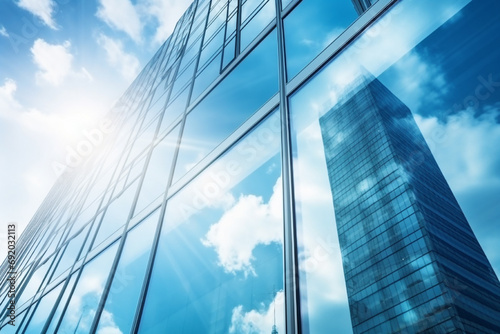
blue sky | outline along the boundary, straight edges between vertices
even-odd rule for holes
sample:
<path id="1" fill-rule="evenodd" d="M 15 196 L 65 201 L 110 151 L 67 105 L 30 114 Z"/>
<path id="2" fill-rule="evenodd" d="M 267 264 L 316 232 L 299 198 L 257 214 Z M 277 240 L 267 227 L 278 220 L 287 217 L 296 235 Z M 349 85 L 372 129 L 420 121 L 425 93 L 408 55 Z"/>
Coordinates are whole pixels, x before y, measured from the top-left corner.
<path id="1" fill-rule="evenodd" d="M 0 190 L 0 219 L 1 223 L 18 222 L 21 228 L 26 225 L 58 176 L 52 164 L 64 161 L 68 148 L 84 138 L 82 132 L 96 128 L 98 121 L 120 96 L 174 28 L 176 22 L 191 2 L 191 0 L 11 0 L 0 3 Z"/>

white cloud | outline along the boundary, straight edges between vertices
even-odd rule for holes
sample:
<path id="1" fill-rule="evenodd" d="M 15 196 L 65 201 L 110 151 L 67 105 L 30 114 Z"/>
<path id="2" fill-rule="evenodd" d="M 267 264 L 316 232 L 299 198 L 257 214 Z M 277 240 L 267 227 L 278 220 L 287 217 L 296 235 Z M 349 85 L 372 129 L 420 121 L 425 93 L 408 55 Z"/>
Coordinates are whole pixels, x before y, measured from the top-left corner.
<path id="1" fill-rule="evenodd" d="M 58 87 L 68 76 L 81 77 L 91 80 L 91 76 L 85 68 L 83 68 L 79 71 L 75 71 L 73 68 L 73 56 L 70 51 L 71 45 L 69 41 L 66 41 L 62 44 L 50 44 L 42 39 L 37 39 L 34 43 L 31 49 L 33 60 L 39 69 L 36 74 L 37 85 L 46 82 Z"/>
<path id="2" fill-rule="evenodd" d="M 42 22 L 51 28 L 56 30 L 57 28 L 53 17 L 55 10 L 56 3 L 51 0 L 20 0 L 16 3 L 19 7 L 28 11 L 42 20 Z"/>
<path id="3" fill-rule="evenodd" d="M 34 61 L 39 68 L 39 70 L 36 74 L 37 78 L 37 82 L 45 81 L 54 85 L 59 85 L 71 71 L 73 56 L 69 51 L 70 43 L 67 41 L 60 45 L 55 45 L 49 44 L 42 39 L 37 39 L 34 43 L 31 51 Z"/>
<path id="4" fill-rule="evenodd" d="M 251 310 L 248 312 L 244 312 L 242 305 L 235 307 L 232 312 L 231 326 L 228 333 L 254 334 L 265 333 L 271 333 L 274 322 L 274 318 L 276 318 L 276 325 L 278 333 L 284 333 L 284 294 L 282 290 L 276 294 L 274 300 L 266 307 L 263 303 L 260 310 Z"/>
<path id="5" fill-rule="evenodd" d="M 390 78 L 390 85 L 386 84 L 390 90 L 394 92 L 410 109 L 414 113 L 419 113 L 421 106 L 425 105 L 426 107 L 439 105 L 441 101 L 441 97 L 448 93 L 448 86 L 442 69 L 438 66 L 428 61 L 421 55 L 414 51 L 412 51 L 397 62 L 394 66 L 389 69 L 384 75 Z"/>
<path id="6" fill-rule="evenodd" d="M 252 264 L 253 256 L 253 251 L 258 244 L 267 245 L 273 242 L 282 243 L 282 211 L 281 178 L 278 178 L 273 188 L 273 193 L 268 203 L 264 203 L 262 197 L 253 195 L 242 195 L 234 206 L 227 210 L 218 222 L 212 225 L 206 235 L 202 242 L 205 246 L 215 248 L 218 255 L 219 263 L 226 271 L 234 273 L 238 271 L 244 271 L 245 274 L 255 274 Z"/>
<path id="7" fill-rule="evenodd" d="M 500 126 L 495 120 L 500 114 L 498 107 L 489 107 L 485 114 L 475 117 L 473 111 L 466 110 L 454 115 L 449 115 L 445 122 L 441 122 L 435 117 L 423 117 L 415 114 L 415 119 L 439 165 L 453 189 L 458 192 L 466 192 L 478 186 L 487 186 L 493 183 L 500 185 L 500 144 Z"/>
<path id="8" fill-rule="evenodd" d="M 141 41 L 142 27 L 141 19 L 134 5 L 128 0 L 99 0 L 99 7 L 96 15 L 112 28 L 122 31 L 129 35 L 134 41 L 138 43 Z"/>
<path id="9" fill-rule="evenodd" d="M 0 35 L 5 37 L 9 37 L 9 35 L 5 27 L 3 26 L 1 26 L 0 29 Z"/>
<path id="10" fill-rule="evenodd" d="M 157 44 L 163 43 L 172 32 L 178 20 L 186 10 L 192 2 L 191 0 L 144 0 L 142 4 L 145 14 L 157 22 L 157 26 L 155 34 L 152 41 Z"/>
<path id="11" fill-rule="evenodd" d="M 117 326 L 114 320 L 113 315 L 113 314 L 106 310 L 103 310 L 102 315 L 101 313 L 99 328 L 97 332 L 97 334 L 121 334 L 123 333 Z"/>
<path id="12" fill-rule="evenodd" d="M 47 136 L 39 132 L 44 126 L 36 127 L 29 119 L 29 111 L 25 110 L 15 97 L 17 85 L 14 80 L 7 78 L 0 88 L 0 149 L 2 156 L 0 167 L 2 174 L 0 181 L 0 189 L 8 190 L 0 194 L 0 221 L 5 222 L 13 221 L 18 223 L 18 233 L 22 232 L 33 214 L 52 184 L 55 178 L 49 168 L 43 168 L 49 166 L 48 161 L 46 165 L 35 163 L 41 160 L 47 160 L 47 156 L 51 154 L 46 147 L 41 147 L 40 143 L 47 143 Z M 5 240 L 0 240 L 1 244 Z"/>
<path id="13" fill-rule="evenodd" d="M 6 111 L 10 107 L 13 105 L 18 105 L 18 102 L 15 100 L 14 95 L 17 89 L 17 85 L 15 81 L 13 79 L 7 78 L 6 78 L 3 86 L 0 86 L 0 112 Z"/>
<path id="14" fill-rule="evenodd" d="M 18 85 L 13 79 L 7 78 L 0 86 L 0 151 L 2 155 L 0 162 L 0 189 L 9 189 L 0 194 L 0 221 L 6 222 L 10 221 L 19 222 L 19 233 L 23 230 L 56 179 L 56 175 L 52 167 L 53 161 L 64 161 L 66 144 L 72 145 L 83 137 L 82 130 L 94 128 L 100 116 L 98 105 L 85 105 L 85 101 L 80 102 L 83 108 L 76 107 L 71 113 L 63 112 L 46 113 L 34 108 L 25 106 L 19 102 L 16 96 Z M 65 90 L 60 90 L 62 94 L 66 94 Z"/>
<path id="15" fill-rule="evenodd" d="M 497 102 L 496 106 L 485 107 L 486 113 L 474 118 L 474 110 L 464 110 L 457 114 L 448 116 L 445 121 L 441 121 L 434 117 L 423 117 L 419 115 L 414 116 L 437 162 L 459 203 L 482 247 L 496 272 L 500 276 L 500 257 L 498 251 L 500 228 L 498 221 L 500 211 L 497 203 L 500 190 L 500 131 L 500 125 L 496 120 L 500 115 L 500 106 Z"/>
<path id="16" fill-rule="evenodd" d="M 98 43 L 103 47 L 106 52 L 108 62 L 117 69 L 125 79 L 132 81 L 136 77 L 139 72 L 140 68 L 140 62 L 134 55 L 127 53 L 124 49 L 123 43 L 119 40 L 115 40 L 103 34 L 101 34 L 98 39 Z"/>

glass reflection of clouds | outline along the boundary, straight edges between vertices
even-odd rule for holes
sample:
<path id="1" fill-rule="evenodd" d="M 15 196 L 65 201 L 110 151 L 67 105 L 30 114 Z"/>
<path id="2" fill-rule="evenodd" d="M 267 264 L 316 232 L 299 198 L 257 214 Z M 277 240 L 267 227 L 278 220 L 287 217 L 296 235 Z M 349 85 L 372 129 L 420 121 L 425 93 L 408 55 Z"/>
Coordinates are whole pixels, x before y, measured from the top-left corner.
<path id="1" fill-rule="evenodd" d="M 178 333 L 240 333 L 271 332 L 274 321 L 273 316 L 275 310 L 278 329 L 284 331 L 282 244 L 283 233 L 279 143 L 280 133 L 279 114 L 275 112 L 173 197 L 168 202 L 156 258 L 139 333 L 154 333 L 167 331 Z"/>
<path id="2" fill-rule="evenodd" d="M 324 148 L 319 121 L 320 117 L 360 89 L 355 83 L 369 74 L 372 79 L 376 78 L 386 86 L 416 114 L 417 121 L 423 122 L 422 115 L 432 114 L 440 120 L 459 111 L 451 108 L 455 102 L 460 102 L 469 93 L 464 88 L 467 84 L 474 83 L 469 90 L 473 92 L 478 82 L 477 73 L 500 73 L 493 60 L 498 53 L 490 40 L 498 23 L 486 21 L 483 30 L 466 42 L 468 46 L 463 52 L 457 52 L 456 40 L 449 37 L 470 34 L 470 25 L 482 16 L 487 17 L 486 11 L 499 7 L 491 1 L 487 3 L 464 1 L 417 1 L 407 0 L 397 4 L 354 41 L 295 94 L 290 99 L 293 138 L 296 209 L 299 239 L 299 263 L 301 278 L 303 330 L 313 333 L 333 331 L 333 327 L 324 311 L 337 309 L 338 318 L 346 321 L 336 321 L 335 330 L 344 333 L 352 332 L 336 228 L 332 221 L 325 218 L 334 216 L 326 166 Z M 424 256 L 410 263 L 420 268 L 424 286 L 436 285 L 436 277 L 432 266 L 417 262 L 428 258 Z M 409 310 L 407 304 L 402 303 L 405 324 L 419 321 L 417 313 Z M 479 62 L 476 51 L 479 43 L 489 53 Z M 367 177 L 358 187 L 357 191 L 364 191 L 374 181 Z M 470 66 L 470 71 L 458 72 L 465 59 Z M 488 108 L 473 108 L 476 113 L 489 113 Z M 321 284 L 322 278 L 328 276 L 328 283 Z M 465 100 L 461 110 L 468 109 Z M 344 139 L 340 134 L 336 139 L 340 142 Z M 424 135 L 433 134 L 424 128 Z M 432 143 L 437 138 L 425 138 Z M 433 125 L 430 119 L 425 126 Z M 485 74 L 483 82 L 490 79 Z M 467 20 L 463 17 L 475 17 Z M 324 292 L 331 289 L 332 293 Z"/>
<path id="3" fill-rule="evenodd" d="M 131 329 L 137 304 L 142 286 L 145 273 L 150 253 L 156 226 L 159 215 L 159 210 L 157 210 L 137 226 L 130 231 L 124 246 L 116 272 L 97 328 L 97 333 L 129 333 Z"/>
<path id="4" fill-rule="evenodd" d="M 346 29 L 358 16 L 351 2 L 347 1 L 304 0 L 288 15 L 284 18 L 285 39 L 287 66 L 287 75 L 290 80 Z"/>
<path id="5" fill-rule="evenodd" d="M 65 333 L 88 333 L 94 317 L 97 306 L 104 288 L 105 283 L 109 274 L 109 269 L 116 253 L 118 245 L 119 244 L 115 243 L 84 267 L 82 273 L 66 310 L 64 316 L 58 329 L 58 332 Z M 109 319 L 109 326 L 116 327 L 112 318 Z"/>
<path id="6" fill-rule="evenodd" d="M 174 176 L 174 182 L 188 171 L 223 140 L 233 132 L 268 100 L 276 93 L 278 88 L 276 47 L 277 38 L 274 30 L 261 42 L 249 56 L 242 61 L 236 69 L 232 72 L 220 83 L 187 115 Z"/>

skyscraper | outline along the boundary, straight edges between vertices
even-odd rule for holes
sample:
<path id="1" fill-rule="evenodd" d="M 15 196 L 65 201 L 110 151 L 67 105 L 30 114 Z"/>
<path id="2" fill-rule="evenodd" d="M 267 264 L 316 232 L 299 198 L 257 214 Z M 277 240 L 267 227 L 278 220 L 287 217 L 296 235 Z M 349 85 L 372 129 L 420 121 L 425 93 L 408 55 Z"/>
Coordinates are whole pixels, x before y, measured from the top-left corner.
<path id="1" fill-rule="evenodd" d="M 438 119 L 443 123 L 464 114 L 480 121 L 490 119 L 499 104 L 500 6 L 496 0 L 380 0 L 376 1 L 266 0 L 194 0 L 171 34 L 99 126 L 94 129 L 67 155 L 65 170 L 17 242 L 13 272 L 7 259 L 0 268 L 0 329 L 2 333 L 422 333 L 500 333 L 499 282 L 479 243 L 488 237 L 483 228 L 489 221 L 469 220 L 475 231 L 483 229 L 478 242 L 445 179 L 426 144 L 443 153 L 447 138 L 428 131 L 424 140 L 411 114 L 419 120 Z M 491 210 L 481 217 L 498 219 L 497 211 Z"/>
<path id="2" fill-rule="evenodd" d="M 498 317 L 490 316 L 500 311 L 500 284 L 435 161 L 408 108 L 376 79 L 365 78 L 358 83 L 335 107 L 320 118 L 329 178 L 332 191 L 353 324 L 355 332 L 445 332 L 464 331 L 468 333 L 498 331 Z M 425 319 L 407 323 L 407 319 Z"/>

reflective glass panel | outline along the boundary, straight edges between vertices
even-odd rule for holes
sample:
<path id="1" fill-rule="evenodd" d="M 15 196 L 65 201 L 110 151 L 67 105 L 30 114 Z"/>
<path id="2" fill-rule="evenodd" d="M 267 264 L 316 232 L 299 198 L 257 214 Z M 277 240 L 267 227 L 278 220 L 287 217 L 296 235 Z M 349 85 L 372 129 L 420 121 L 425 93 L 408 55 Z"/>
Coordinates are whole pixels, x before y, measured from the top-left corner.
<path id="1" fill-rule="evenodd" d="M 62 313 L 62 311 L 69 297 L 72 288 L 76 279 L 77 274 L 74 274 L 69 278 L 70 280 L 59 303 L 52 319 L 49 327 L 47 333 L 54 333 L 54 331 Z M 64 284 L 64 282 L 61 283 Z M 56 307 L 56 305 L 53 306 Z"/>
<path id="2" fill-rule="evenodd" d="M 253 332 L 264 333 L 271 332 L 274 324 L 273 315 L 275 311 L 277 331 L 284 334 L 283 269 L 282 239 L 283 235 L 280 154 L 280 129 L 279 114 L 275 112 L 182 190 L 169 200 L 140 327 L 139 333 L 158 333 L 162 332 L 181 333 L 245 333 L 250 327 Z"/>
<path id="3" fill-rule="evenodd" d="M 219 75 L 221 59 L 221 53 L 219 52 L 217 56 L 202 70 L 195 80 L 195 83 L 193 89 L 191 100 L 195 100 L 218 76 Z"/>
<path id="4" fill-rule="evenodd" d="M 1 333 L 4 334 L 14 334 L 19 329 L 19 325 L 23 320 L 26 315 L 27 312 L 25 311 L 21 313 L 17 315 L 16 314 L 16 319 L 14 323 L 15 325 L 13 326 L 7 323 L 8 320 L 10 320 L 10 318 L 5 320 L 6 322 L 6 324 L 2 327 L 0 329 Z"/>
<path id="5" fill-rule="evenodd" d="M 56 269 L 52 275 L 52 280 L 56 279 L 61 273 L 71 267 L 76 260 L 79 253 L 87 236 L 90 225 L 89 225 L 80 232 L 80 233 L 72 238 L 69 242 L 67 246 L 65 246 L 63 254 L 57 265 Z"/>
<path id="6" fill-rule="evenodd" d="M 277 73 L 277 56 L 276 35 L 274 31 L 265 38 L 257 48 L 246 58 L 197 106 L 189 113 L 187 117 L 176 167 L 174 180 L 184 174 L 224 139 L 234 131 L 278 90 Z"/>
<path id="7" fill-rule="evenodd" d="M 109 271 L 116 253 L 118 243 L 115 243 L 99 255 L 85 266 L 75 289 L 58 330 L 58 332 L 65 333 L 73 333 L 78 334 L 88 333 L 94 317 L 96 308 L 98 304 L 108 276 L 109 276 Z M 109 326 L 116 326 L 111 319 Z"/>
<path id="8" fill-rule="evenodd" d="M 200 68 L 204 66 L 208 60 L 210 60 L 215 54 L 222 46 L 224 41 L 224 29 L 220 29 L 215 35 L 212 39 L 206 39 L 205 42 L 206 46 L 204 46 L 204 48 L 201 52 L 200 56 L 199 63 Z"/>
<path id="9" fill-rule="evenodd" d="M 128 234 L 110 290 L 106 300 L 106 304 L 100 317 L 97 333 L 129 333 L 132 325 L 137 305 L 137 303 L 144 279 L 144 275 L 148 261 L 159 215 L 159 210 L 155 210 L 157 211 L 149 216 L 131 231 Z"/>
<path id="10" fill-rule="evenodd" d="M 234 38 L 229 41 L 229 42 L 225 47 L 224 49 L 223 62 L 222 68 L 224 68 L 234 59 L 235 55 L 235 38 Z"/>
<path id="11" fill-rule="evenodd" d="M 123 228 L 124 225 L 127 221 L 136 192 L 138 182 L 136 181 L 115 199 L 111 202 L 107 208 L 102 221 L 99 227 L 96 238 L 93 245 L 93 249 L 100 244 L 100 243 L 116 231 Z"/>
<path id="12" fill-rule="evenodd" d="M 356 332 L 390 333 L 395 332 L 444 332 L 461 331 L 463 326 L 466 332 L 495 331 L 499 326 L 500 284 L 446 181 L 446 176 L 459 201 L 468 202 L 462 192 L 476 187 L 465 181 L 477 177 L 459 167 L 462 163 L 469 164 L 470 160 L 459 153 L 475 141 L 473 152 L 481 151 L 491 139 L 474 141 L 478 128 L 498 129 L 500 67 L 496 59 L 500 56 L 499 35 L 492 32 L 499 29 L 499 4 L 494 1 L 408 1 L 399 2 L 310 80 L 290 99 L 294 156 L 294 178 L 298 235 L 302 325 L 304 332 Z M 500 214 L 489 197 L 489 186 L 476 193 L 490 210 L 463 207 L 486 253 L 498 253 L 487 246 L 493 230 L 499 229 L 486 223 Z M 453 282 L 439 281 L 440 275 L 453 278 Z M 457 314 L 465 319 L 457 324 Z M 482 177 L 488 178 L 493 175 L 485 172 Z M 446 298 L 447 293 L 453 295 L 452 300 Z"/>
<path id="13" fill-rule="evenodd" d="M 264 5 L 255 15 L 243 28 L 241 34 L 241 50 L 244 50 L 262 31 L 267 25 L 275 19 L 275 5 L 274 1 L 266 1 Z"/>
<path id="14" fill-rule="evenodd" d="M 187 101 L 190 89 L 189 85 L 186 89 L 185 89 L 177 96 L 171 95 L 171 102 L 169 102 L 169 105 L 165 111 L 160 129 L 159 134 L 163 134 L 181 114 L 183 114 L 186 108 Z"/>
<path id="15" fill-rule="evenodd" d="M 41 284 L 44 280 L 48 270 L 55 256 L 51 256 L 45 263 L 39 265 L 38 267 L 26 283 L 26 285 L 18 288 L 20 289 L 16 291 L 18 296 L 16 300 L 16 305 L 21 306 L 28 301 L 32 299 L 39 289 Z"/>
<path id="16" fill-rule="evenodd" d="M 27 333 L 41 333 L 44 326 L 46 322 L 48 316 L 52 310 L 57 299 L 62 289 L 63 283 L 61 283 L 54 289 L 44 296 L 38 303 L 37 308 L 24 332 Z"/>
<path id="17" fill-rule="evenodd" d="M 303 0 L 299 4 L 284 20 L 287 73 L 288 78 L 291 79 L 321 52 L 325 48 L 343 32 L 358 16 L 351 0 L 330 1 L 316 0 Z"/>
<path id="18" fill-rule="evenodd" d="M 135 214 L 143 210 L 148 205 L 165 192 L 168 179 L 170 172 L 174 151 L 178 140 L 179 132 L 179 127 L 176 127 L 154 147 L 141 188 L 138 200 L 135 209 Z"/>

